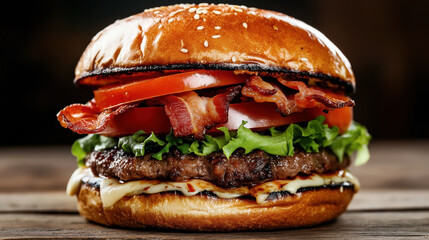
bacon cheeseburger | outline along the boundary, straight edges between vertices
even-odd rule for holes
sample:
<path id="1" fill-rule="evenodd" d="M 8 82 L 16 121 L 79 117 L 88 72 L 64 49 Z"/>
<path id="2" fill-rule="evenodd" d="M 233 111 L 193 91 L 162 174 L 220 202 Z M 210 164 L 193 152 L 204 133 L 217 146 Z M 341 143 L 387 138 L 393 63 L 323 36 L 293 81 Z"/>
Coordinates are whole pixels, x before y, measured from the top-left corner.
<path id="1" fill-rule="evenodd" d="M 362 164 L 370 158 L 367 147 L 370 137 L 366 128 L 352 121 L 352 107 L 356 104 L 347 94 L 354 91 L 355 79 L 348 61 L 340 51 L 320 32 L 300 21 L 280 13 L 241 6 L 199 4 L 201 5 L 179 5 L 150 9 L 114 23 L 100 32 L 94 37 L 77 64 L 75 85 L 94 88 L 94 98 L 86 104 L 73 104 L 60 111 L 57 116 L 62 126 L 80 134 L 89 134 L 73 143 L 72 152 L 77 158 L 79 167 L 71 177 L 67 189 L 68 195 L 77 195 L 79 212 L 89 220 L 106 225 L 137 228 L 152 227 L 202 231 L 262 230 L 309 226 L 332 220 L 345 211 L 354 194 L 359 188 L 359 182 L 346 169 L 350 162 L 350 156 L 357 150 L 355 164 Z"/>

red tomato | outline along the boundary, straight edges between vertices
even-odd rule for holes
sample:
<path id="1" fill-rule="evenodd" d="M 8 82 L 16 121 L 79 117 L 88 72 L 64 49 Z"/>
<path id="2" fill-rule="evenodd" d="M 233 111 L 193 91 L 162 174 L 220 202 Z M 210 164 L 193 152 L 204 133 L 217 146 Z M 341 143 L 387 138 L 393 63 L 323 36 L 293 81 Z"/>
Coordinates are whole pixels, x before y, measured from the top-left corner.
<path id="1" fill-rule="evenodd" d="M 130 109 L 123 113 L 116 116 L 110 121 L 108 123 L 106 128 L 98 134 L 110 136 L 123 136 L 132 134 L 140 130 L 142 130 L 148 133 L 152 132 L 157 133 L 170 133 L 171 125 L 169 119 L 165 113 L 164 107 L 138 107 Z"/>
<path id="2" fill-rule="evenodd" d="M 229 122 L 210 129 L 209 132 L 217 132 L 217 127 L 224 126 L 231 130 L 237 130 L 243 120 L 249 122 L 244 126 L 256 130 L 262 130 L 270 127 L 286 125 L 293 123 L 310 121 L 319 115 L 324 115 L 326 118 L 326 123 L 330 126 L 338 126 L 341 133 L 346 131 L 352 119 L 352 112 L 351 108 L 336 109 L 327 113 L 323 113 L 321 109 L 309 109 L 299 113 L 292 114 L 286 117 L 282 117 L 276 110 L 276 105 L 273 103 L 261 103 L 247 102 L 241 103 L 230 104 L 229 111 Z M 122 114 L 116 116 L 108 124 L 106 129 L 99 133 L 100 134 L 111 136 L 120 136 L 129 135 L 141 130 L 149 133 L 151 132 L 165 134 L 170 132 L 171 127 L 170 122 L 164 111 L 164 107 L 142 107 L 131 109 Z"/>
<path id="3" fill-rule="evenodd" d="M 114 107 L 122 104 L 149 99 L 160 96 L 200 89 L 231 85 L 243 83 L 249 76 L 243 75 L 237 75 L 230 71 L 215 71 L 199 70 L 197 71 L 187 72 L 164 76 L 146 80 L 142 80 L 120 85 L 102 87 L 94 91 L 94 98 L 99 109 L 104 109 Z"/>
<path id="4" fill-rule="evenodd" d="M 324 115 L 326 119 L 325 122 L 327 124 L 331 127 L 336 125 L 339 129 L 340 134 L 341 133 L 345 133 L 348 129 L 353 119 L 353 111 L 352 107 L 345 107 L 343 108 L 339 108 L 332 110 L 331 109 L 328 113 L 320 112 L 319 116 L 320 115 Z"/>

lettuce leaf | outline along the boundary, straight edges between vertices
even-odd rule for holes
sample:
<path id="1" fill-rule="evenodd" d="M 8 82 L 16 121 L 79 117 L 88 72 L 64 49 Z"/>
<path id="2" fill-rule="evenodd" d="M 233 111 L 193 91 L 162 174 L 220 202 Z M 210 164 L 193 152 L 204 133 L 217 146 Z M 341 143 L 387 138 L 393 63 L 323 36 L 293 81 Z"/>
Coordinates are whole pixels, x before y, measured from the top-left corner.
<path id="1" fill-rule="evenodd" d="M 117 141 L 115 138 L 107 137 L 100 135 L 94 134 L 90 134 L 86 136 L 75 141 L 72 146 L 71 153 L 77 158 L 78 166 L 83 166 L 84 164 L 84 159 L 87 154 L 92 151 L 97 151 L 99 150 L 111 148 L 117 145 Z"/>
<path id="2" fill-rule="evenodd" d="M 351 125 L 346 133 L 334 139 L 334 140 L 330 146 L 331 149 L 339 159 L 341 162 L 344 155 L 344 153 L 350 156 L 355 152 L 357 152 L 354 162 L 357 166 L 365 164 L 369 160 L 370 156 L 368 148 L 369 141 L 372 139 L 366 128 L 362 125 L 355 122 Z"/>
<path id="3" fill-rule="evenodd" d="M 277 131 L 275 128 L 270 128 L 270 135 L 261 135 L 244 127 L 246 121 L 240 126 L 237 132 L 237 137 L 230 140 L 228 144 L 222 148 L 225 155 L 229 158 L 233 152 L 239 148 L 244 148 L 246 154 L 256 149 L 262 150 L 270 154 L 285 156 L 292 156 L 294 153 L 294 146 L 298 145 L 303 148 L 306 152 L 318 152 L 320 147 L 326 147 L 332 144 L 333 140 L 338 136 L 338 127 L 329 128 L 326 124 L 323 124 L 325 118 L 320 116 L 309 122 L 306 128 L 304 128 L 297 124 L 290 124 L 284 132 Z"/>
<path id="4" fill-rule="evenodd" d="M 153 132 L 149 134 L 139 131 L 132 135 L 118 138 L 113 138 L 92 134 L 80 139 L 76 140 L 72 146 L 72 154 L 77 157 L 79 166 L 83 164 L 85 155 L 94 150 L 99 150 L 111 148 L 115 146 L 121 148 L 126 152 L 139 156 L 145 155 L 149 151 L 155 159 L 162 160 L 163 153 L 169 153 L 172 148 L 176 148 L 184 154 L 192 153 L 200 156 L 204 156 L 217 151 L 221 151 L 229 158 L 238 148 L 243 148 L 246 154 L 257 149 L 262 150 L 272 155 L 293 156 L 295 147 L 299 147 L 308 152 L 319 152 L 319 148 L 330 148 L 341 162 L 345 154 L 350 156 L 357 151 L 355 162 L 356 165 L 361 165 L 367 162 L 370 156 L 367 147 L 371 138 L 366 128 L 358 123 L 353 123 L 345 134 L 339 135 L 337 127 L 329 127 L 323 123 L 325 119 L 322 115 L 307 123 L 307 127 L 303 127 L 297 124 L 290 124 L 284 131 L 279 131 L 273 127 L 268 130 L 266 134 L 257 133 L 245 127 L 246 122 L 244 120 L 237 131 L 230 131 L 222 126 L 219 130 L 223 132 L 223 136 L 215 136 L 205 135 L 204 140 L 200 141 L 188 138 L 175 137 L 172 131 L 166 136 L 162 138 L 157 136 Z"/>

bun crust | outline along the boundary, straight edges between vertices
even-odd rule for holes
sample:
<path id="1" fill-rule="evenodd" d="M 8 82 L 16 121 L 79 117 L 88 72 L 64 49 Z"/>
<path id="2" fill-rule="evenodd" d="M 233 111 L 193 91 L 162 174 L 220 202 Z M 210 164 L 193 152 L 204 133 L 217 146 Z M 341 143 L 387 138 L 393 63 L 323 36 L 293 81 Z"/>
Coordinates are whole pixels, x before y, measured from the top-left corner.
<path id="1" fill-rule="evenodd" d="M 231 231 L 254 230 L 264 230 L 310 226 L 333 220 L 345 211 L 355 192 L 352 188 L 344 188 L 342 192 L 338 189 L 320 188 L 316 190 L 309 190 L 258 205 L 253 199 L 224 199 L 202 195 L 187 197 L 180 194 L 168 193 L 144 195 L 138 195 L 131 197 L 124 197 L 111 207 L 103 208 L 100 196 L 99 189 L 83 183 L 77 196 L 79 213 L 91 221 L 110 226 L 117 226 L 131 228 L 143 228 L 150 227 L 180 229 L 190 231 Z"/>
<path id="2" fill-rule="evenodd" d="M 94 37 L 80 59 L 75 70 L 75 83 L 79 85 L 102 85 L 106 83 L 105 78 L 113 74 L 143 72 L 165 70 L 200 69 L 242 70 L 257 71 L 280 74 L 292 74 L 299 77 L 310 77 L 325 80 L 353 89 L 355 85 L 355 79 L 349 62 L 336 46 L 321 33 L 310 26 L 296 19 L 280 13 L 241 6 L 202 4 L 198 5 L 186 4 L 154 8 L 121 20 L 117 21 L 100 32 Z"/>

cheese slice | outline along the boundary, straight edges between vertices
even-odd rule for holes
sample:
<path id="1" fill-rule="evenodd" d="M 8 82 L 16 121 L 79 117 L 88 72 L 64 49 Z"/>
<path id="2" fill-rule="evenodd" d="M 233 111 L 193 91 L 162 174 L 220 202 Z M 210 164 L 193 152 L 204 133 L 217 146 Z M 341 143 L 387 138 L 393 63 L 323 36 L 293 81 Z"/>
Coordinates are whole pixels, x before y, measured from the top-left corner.
<path id="1" fill-rule="evenodd" d="M 74 171 L 68 182 L 66 190 L 67 195 L 71 196 L 76 195 L 79 190 L 82 178 L 89 175 L 90 174 L 92 174 L 90 170 L 87 168 L 80 167 Z"/>
<path id="2" fill-rule="evenodd" d="M 285 191 L 294 194 L 301 188 L 310 187 L 315 187 L 327 185 L 346 183 L 347 182 L 353 184 L 355 191 L 359 190 L 360 185 L 357 179 L 352 174 L 344 170 L 329 174 L 314 174 L 304 177 L 299 177 L 289 180 L 276 180 L 270 181 L 251 187 L 242 187 L 230 189 L 224 189 L 204 180 L 194 179 L 182 182 L 165 181 L 155 180 L 138 180 L 126 182 L 122 182 L 116 179 L 103 179 L 99 178 L 100 184 L 100 194 L 104 207 L 109 207 L 113 205 L 124 196 L 132 196 L 142 194 L 150 194 L 173 191 L 178 191 L 187 196 L 193 196 L 204 191 L 210 191 L 220 198 L 235 198 L 247 195 L 254 196 L 258 204 L 263 203 L 271 193 Z M 67 195 L 73 195 L 77 194 L 83 177 L 89 176 L 95 178 L 88 168 L 79 168 L 74 172 L 69 181 L 67 188 Z"/>

